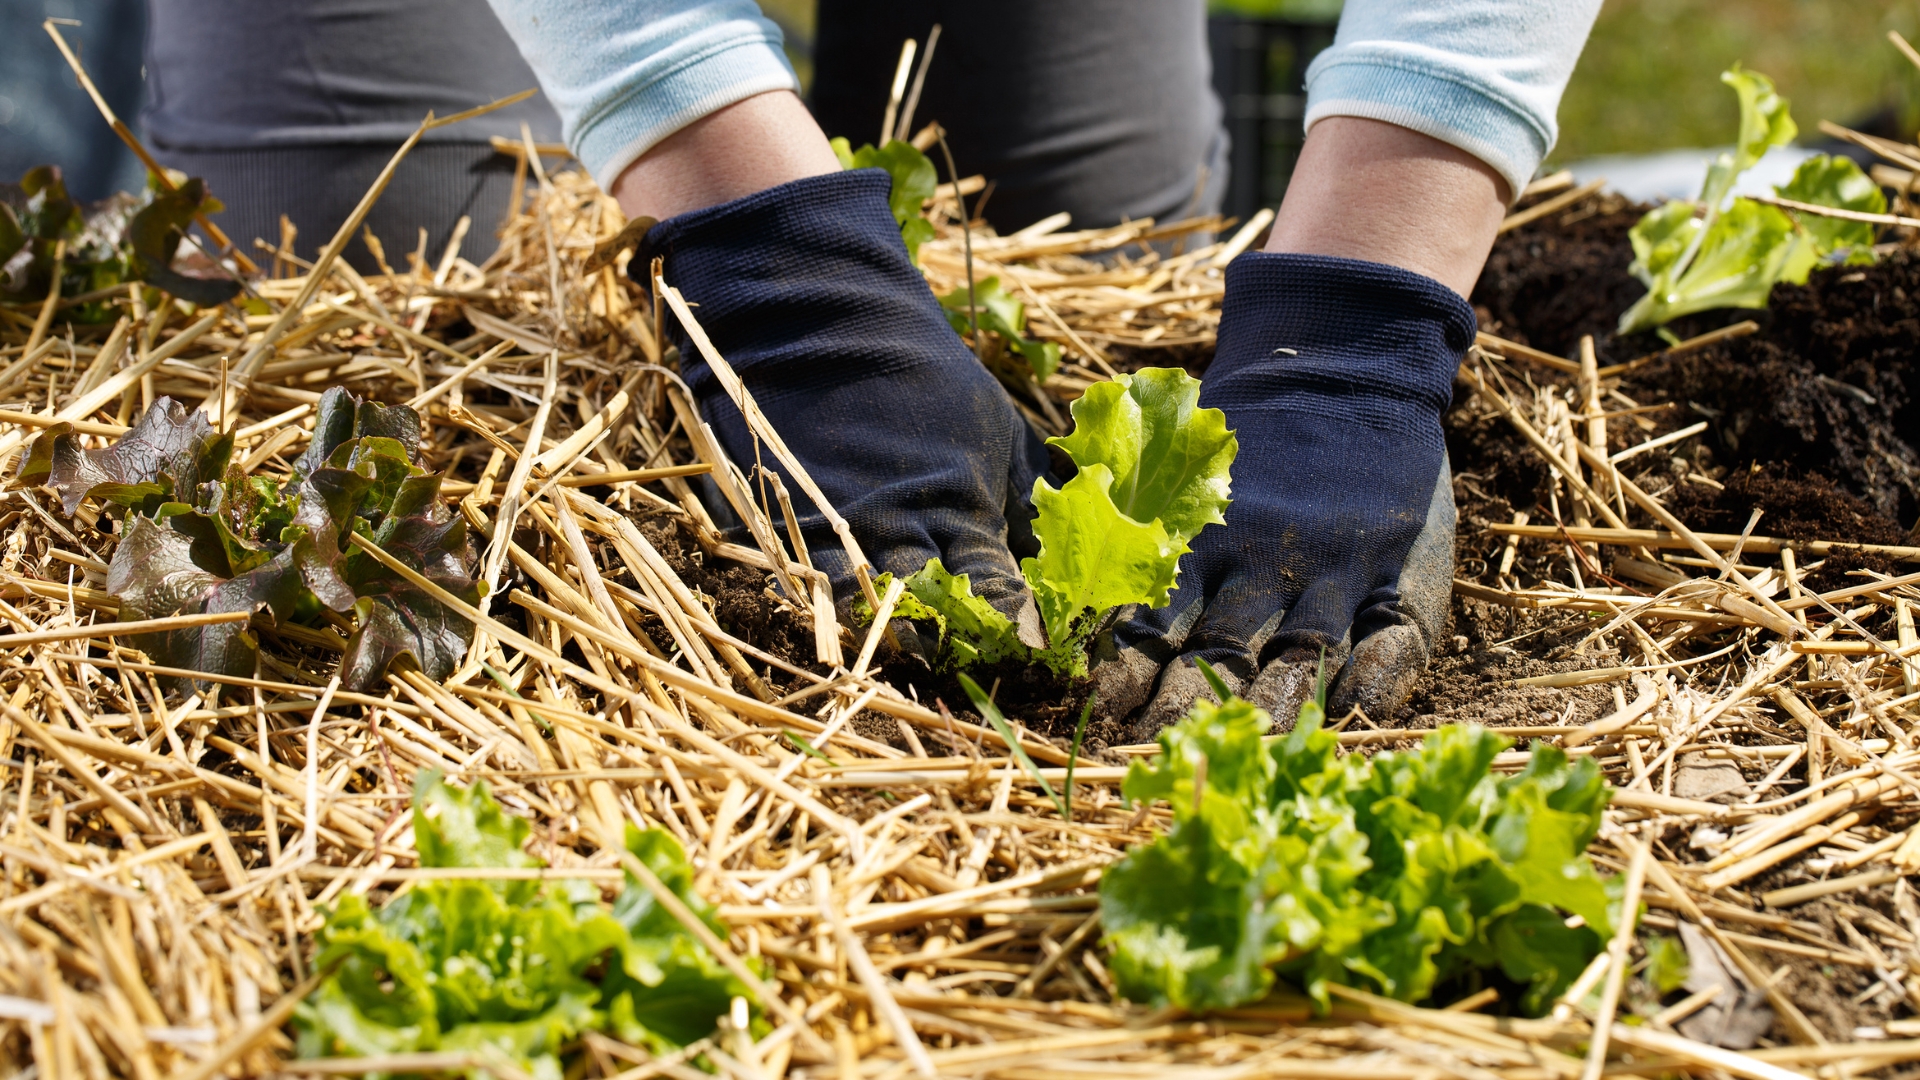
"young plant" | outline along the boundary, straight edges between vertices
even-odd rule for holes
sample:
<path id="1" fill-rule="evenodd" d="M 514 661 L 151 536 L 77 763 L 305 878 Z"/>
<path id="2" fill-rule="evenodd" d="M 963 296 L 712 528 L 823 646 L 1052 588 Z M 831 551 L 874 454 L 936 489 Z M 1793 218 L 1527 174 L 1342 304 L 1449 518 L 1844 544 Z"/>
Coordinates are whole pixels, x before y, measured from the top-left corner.
<path id="1" fill-rule="evenodd" d="M 1176 580 L 1179 559 L 1205 525 L 1221 523 L 1229 498 L 1229 468 L 1238 446 L 1220 411 L 1197 407 L 1200 383 L 1179 369 L 1150 368 L 1091 386 L 1071 407 L 1076 426 L 1070 435 L 1048 440 L 1069 454 L 1079 471 L 1059 489 L 1037 479 L 1033 490 L 1040 554 L 1022 561 L 1023 574 L 1034 595 L 1049 644 L 1033 650 L 1019 640 L 1010 619 L 971 593 L 967 575 L 950 575 L 936 557 L 908 579 L 896 616 L 933 623 L 939 645 L 936 666 L 960 667 L 1006 660 L 1040 661 L 1064 676 L 1085 675 L 1088 643 L 1114 610 L 1127 605 L 1165 606 Z"/>
<path id="2" fill-rule="evenodd" d="M 1465 968 L 1497 969 L 1526 987 L 1522 1009 L 1539 1014 L 1577 977 L 1611 931 L 1617 903 L 1584 854 L 1599 826 L 1609 790 L 1591 758 L 1570 765 L 1562 750 L 1538 743 L 1521 773 L 1496 780 L 1488 768 L 1508 741 L 1479 727 L 1447 726 L 1432 733 L 1418 751 L 1342 756 L 1316 702 L 1309 702 L 1287 736 L 1265 741 L 1269 715 L 1244 701 L 1223 695 L 1223 704 L 1200 702 L 1182 722 L 1160 733 L 1161 756 L 1133 763 L 1122 789 L 1127 799 L 1166 800 L 1175 820 L 1167 835 L 1132 851 L 1103 876 L 1100 909 L 1119 989 L 1130 1000 L 1197 1011 L 1243 1005 L 1266 996 L 1278 974 L 1296 982 L 1324 1009 L 1330 984 L 1361 986 L 1406 1002 L 1425 999 L 1439 979 Z M 1563 913 L 1580 915 L 1586 925 L 1569 930 Z"/>
<path id="3" fill-rule="evenodd" d="M 1788 144 L 1798 132 L 1787 106 L 1766 76 L 1736 66 L 1721 76 L 1739 97 L 1741 116 L 1737 145 L 1710 164 L 1699 201 L 1673 200 L 1649 212 L 1629 233 L 1635 256 L 1631 270 L 1648 288 L 1648 293 L 1622 314 L 1617 331 L 1623 335 L 1657 328 L 1682 315 L 1723 307 L 1762 308 L 1776 282 L 1804 283 L 1810 271 L 1823 262 L 1872 263 L 1873 227 L 1869 224 L 1791 212 L 1743 198 L 1726 201 L 1737 179 L 1772 147 Z M 1849 159 L 1816 155 L 1801 164 L 1788 185 L 1774 189 L 1781 198 L 1817 205 L 1876 213 L 1886 210 L 1882 191 Z"/>
<path id="4" fill-rule="evenodd" d="M 1044 381 L 1059 369 L 1062 348 L 1055 343 L 1025 338 L 1026 317 L 1024 303 L 1006 293 L 997 275 L 977 282 L 971 300 L 979 331 L 996 335 L 1008 350 L 1021 356 L 1031 370 L 1036 381 Z M 969 320 L 969 292 L 963 285 L 938 299 L 946 316 L 957 333 L 964 335 L 974 332 Z"/>
<path id="5" fill-rule="evenodd" d="M 910 143 L 896 139 L 877 149 L 869 144 L 852 151 L 847 138 L 837 137 L 831 140 L 831 146 L 843 169 L 878 167 L 887 170 L 892 181 L 889 199 L 890 210 L 900 230 L 911 260 L 917 265 L 919 247 L 934 236 L 934 226 L 923 215 L 923 204 L 935 194 L 937 175 L 931 161 Z"/>
<path id="6" fill-rule="evenodd" d="M 464 521 L 439 505 L 440 478 L 419 467 L 420 418 L 409 408 L 361 401 L 335 387 L 319 401 L 312 440 L 285 480 L 243 476 L 232 464 L 233 437 L 213 430 L 202 413 L 163 396 L 111 448 L 81 449 L 68 423 L 51 426 L 32 445 L 17 482 L 52 486 L 70 516 L 88 496 L 107 504 L 121 520 L 120 536 L 108 569 L 107 588 L 118 600 L 121 622 L 203 612 L 268 612 L 277 623 L 311 623 L 324 607 L 355 615 L 340 672 L 348 689 L 370 689 L 401 654 L 408 654 L 431 679 L 450 675 L 472 640 L 470 622 L 346 541 L 356 531 L 437 585 L 472 603 L 480 596 Z M 252 675 L 257 642 L 245 623 L 225 623 L 135 637 L 135 643 L 159 664 L 215 674 Z"/>
<path id="7" fill-rule="evenodd" d="M 579 1034 L 601 1029 L 663 1055 L 709 1034 L 734 997 L 748 993 L 632 876 L 610 908 L 601 903 L 597 888 L 581 880 L 453 879 L 421 881 L 376 911 L 357 893 L 342 894 L 316 936 L 315 968 L 339 965 L 295 1011 L 299 1057 L 371 1057 L 420 1052 L 461 1052 L 511 1065 L 539 1080 L 561 1080 Z M 504 814 L 481 782 L 466 790 L 449 787 L 429 769 L 417 781 L 412 821 L 421 867 L 520 868 L 544 865 L 521 850 L 530 829 L 524 820 Z M 728 931 L 692 887 L 693 873 L 678 844 L 662 830 L 627 827 L 626 847 L 722 938 Z"/>
<path id="8" fill-rule="evenodd" d="M 177 272 L 170 265 L 195 213 L 217 213 L 223 205 L 206 193 L 203 181 L 190 178 L 170 192 L 149 187 L 144 204 L 123 193 L 85 211 L 68 195 L 60 168 L 45 164 L 23 174 L 19 187 L 25 199 L 18 209 L 0 202 L 0 264 L 6 263 L 24 248 L 31 252 L 21 284 L 28 295 L 44 296 L 52 283 L 56 246 L 64 240 L 67 248 L 59 262 L 63 296 L 96 291 L 130 280 L 145 282 L 192 304 L 211 306 L 230 300 L 240 291 L 238 282 L 230 278 L 199 278 Z M 118 314 L 112 304 L 88 302 L 71 314 L 81 322 L 106 322 Z"/>

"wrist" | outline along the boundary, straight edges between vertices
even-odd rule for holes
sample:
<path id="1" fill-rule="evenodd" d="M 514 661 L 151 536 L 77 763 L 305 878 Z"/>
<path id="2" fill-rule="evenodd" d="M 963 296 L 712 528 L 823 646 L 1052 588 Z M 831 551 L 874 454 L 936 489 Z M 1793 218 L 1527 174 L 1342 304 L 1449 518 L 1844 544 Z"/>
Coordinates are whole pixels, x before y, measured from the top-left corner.
<path id="1" fill-rule="evenodd" d="M 1333 256 L 1386 264 L 1434 279 L 1461 296 L 1470 294 L 1506 212 L 1508 184 L 1492 166 L 1455 146 L 1404 127 L 1359 117 L 1333 116 L 1312 126 L 1265 249 L 1270 252 Z"/>
<path id="2" fill-rule="evenodd" d="M 609 190 L 629 218 L 647 216 L 662 220 L 713 207 L 797 180 L 838 172 L 842 169 L 827 140 L 797 96 L 787 89 L 752 96 L 703 116 L 660 141 L 619 173 Z"/>
<path id="3" fill-rule="evenodd" d="M 1449 404 L 1455 369 L 1474 337 L 1474 311 L 1457 293 L 1435 280 L 1392 265 L 1321 255 L 1261 252 L 1242 256 L 1229 265 L 1215 360 L 1207 375 L 1201 402 L 1228 410 L 1230 423 L 1237 409 L 1300 411 L 1301 419 L 1345 417 L 1372 427 L 1417 432 L 1424 441 L 1438 440 L 1437 419 Z"/>

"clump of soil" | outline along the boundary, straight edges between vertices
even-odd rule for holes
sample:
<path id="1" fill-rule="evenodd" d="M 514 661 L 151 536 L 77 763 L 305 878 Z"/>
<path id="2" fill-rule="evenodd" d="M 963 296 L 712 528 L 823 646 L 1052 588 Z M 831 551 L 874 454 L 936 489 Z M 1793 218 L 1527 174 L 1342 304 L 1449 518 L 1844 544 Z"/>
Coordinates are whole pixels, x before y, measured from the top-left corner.
<path id="1" fill-rule="evenodd" d="M 1907 541 L 1900 526 L 1816 471 L 1791 476 L 1781 465 L 1755 462 L 1745 468 L 1730 469 L 1722 479 L 1722 491 L 1698 484 L 1681 484 L 1666 500 L 1666 505 L 1691 526 L 1704 532 L 1741 533 L 1755 508 L 1764 512 L 1756 533 L 1801 541 L 1820 539 L 1869 544 L 1899 545 Z"/>
<path id="2" fill-rule="evenodd" d="M 1679 407 L 1650 415 L 1662 432 L 1706 418 L 1714 423 L 1703 439 L 1715 459 L 1737 467 L 1759 460 L 1822 474 L 1864 501 L 1881 517 L 1911 523 L 1920 511 L 1920 403 L 1912 394 L 1916 349 L 1920 349 L 1920 260 L 1901 250 L 1868 267 L 1840 267 L 1815 272 L 1805 286 L 1777 285 L 1767 311 L 1713 311 L 1679 320 L 1669 328 L 1684 338 L 1750 317 L 1761 323 L 1761 333 L 1646 365 L 1623 376 L 1621 392 L 1641 404 L 1674 403 Z M 1612 334 L 1619 314 L 1645 291 L 1627 271 L 1633 257 L 1627 233 L 1645 209 L 1616 201 L 1599 213 L 1563 224 L 1552 217 L 1509 233 L 1498 241 L 1472 297 L 1484 329 L 1559 355 L 1574 356 L 1581 335 L 1593 335 L 1601 364 L 1625 362 L 1665 347 L 1650 333 L 1621 339 Z"/>
<path id="3" fill-rule="evenodd" d="M 770 575 L 756 568 L 724 560 L 709 560 L 679 520 L 662 515 L 636 519 L 636 526 L 684 582 L 709 598 L 716 621 L 731 634 L 798 667 L 817 671 L 812 627 L 769 595 Z M 775 668 L 772 680 L 777 687 L 788 680 Z M 764 672 L 766 665 L 756 663 L 752 666 Z"/>
<path id="4" fill-rule="evenodd" d="M 1022 724 L 1029 732 L 1068 748 L 1081 713 L 1092 692 L 1092 679 L 1060 677 L 1043 666 L 1010 661 L 971 668 L 965 673 L 979 685 L 1010 720 Z M 882 665 L 880 677 L 928 705 L 944 704 L 955 718 L 985 726 L 954 673 L 934 673 L 918 657 L 896 656 Z M 1129 742 L 1124 725 L 1097 715 L 1091 718 L 1083 743 L 1087 753 L 1094 753 Z"/>
<path id="5" fill-rule="evenodd" d="M 1845 491 L 1823 475 L 1810 472 L 1797 477 L 1785 474 L 1781 466 L 1757 463 L 1727 472 L 1722 491 L 1698 484 L 1681 484 L 1666 500 L 1668 507 L 1695 529 L 1706 532 L 1741 533 L 1755 508 L 1764 512 L 1755 534 L 1805 541 L 1817 539 L 1879 545 L 1903 545 L 1909 540 L 1896 522 L 1875 512 L 1865 501 Z M 1823 592 L 1860 583 L 1850 572 L 1863 569 L 1894 576 L 1912 570 L 1885 555 L 1842 547 L 1831 552 L 1820 567 L 1802 580 L 1812 591 Z"/>
<path id="6" fill-rule="evenodd" d="M 1574 355 L 1581 335 L 1593 335 L 1597 343 L 1610 342 L 1620 314 L 1646 291 L 1627 270 L 1634 257 L 1626 235 L 1647 208 L 1615 199 L 1587 204 L 1600 212 L 1564 223 L 1554 215 L 1501 236 L 1491 253 L 1471 297 L 1483 330 L 1560 356 Z"/>

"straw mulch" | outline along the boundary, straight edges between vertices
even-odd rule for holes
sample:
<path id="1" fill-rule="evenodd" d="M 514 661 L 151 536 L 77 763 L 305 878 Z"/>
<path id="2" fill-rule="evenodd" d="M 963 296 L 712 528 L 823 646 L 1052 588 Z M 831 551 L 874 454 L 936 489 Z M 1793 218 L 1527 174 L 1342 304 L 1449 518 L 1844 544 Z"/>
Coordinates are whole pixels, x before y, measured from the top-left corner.
<path id="1" fill-rule="evenodd" d="M 559 873 L 617 885 L 621 865 L 607 838 L 625 822 L 664 826 L 681 839 L 732 931 L 726 953 L 764 957 L 772 976 L 758 988 L 774 1033 L 756 1043 L 735 1029 L 694 1047 L 728 1077 L 1285 1075 L 1390 1080 L 1691 1072 L 1772 1080 L 1821 1067 L 1853 1073 L 1920 1056 L 1920 1045 L 1892 1039 L 1828 1044 L 1774 986 L 1772 966 L 1793 957 L 1869 970 L 1889 996 L 1920 1002 L 1920 931 L 1865 912 L 1836 932 L 1750 903 L 1741 885 L 1768 868 L 1827 857 L 1831 891 L 1898 878 L 1920 841 L 1852 839 L 1862 815 L 1913 799 L 1912 670 L 1850 628 L 1876 606 L 1904 609 L 1920 577 L 1803 597 L 1790 562 L 1766 572 L 1688 573 L 1648 598 L 1590 586 L 1462 586 L 1478 602 L 1602 612 L 1601 638 L 1637 659 L 1566 677 L 1632 687 L 1595 725 L 1515 729 L 1597 755 L 1619 788 L 1595 856 L 1642 881 L 1648 924 L 1699 926 L 1785 1019 L 1798 1044 L 1737 1054 L 1674 1033 L 1678 1012 L 1635 1026 L 1611 1022 L 1633 955 L 1623 937 L 1549 1018 L 1529 1022 L 1480 1015 L 1484 993 L 1451 1010 L 1409 1007 L 1346 991 L 1325 1018 L 1290 999 L 1201 1019 L 1116 1002 L 1099 944 L 1096 889 L 1104 866 L 1163 826 L 1166 810 L 1125 806 L 1116 764 L 1080 762 L 1068 825 L 992 733 L 904 695 L 872 675 L 881 635 L 837 624 L 822 578 L 788 542 L 786 504 L 742 463 L 721 460 L 659 353 L 656 298 L 592 257 L 623 225 L 616 206 L 576 173 L 539 174 L 527 205 L 484 267 L 447 252 L 374 277 L 263 252 L 265 315 L 127 309 L 121 332 L 29 341 L 36 312 L 13 315 L 0 351 L 5 453 L 57 416 L 106 441 L 155 395 L 201 402 L 238 433 L 245 469 L 283 473 L 303 446 L 319 390 L 334 385 L 422 410 L 428 458 L 470 521 L 514 520 L 486 561 L 494 586 L 472 656 L 444 683 L 398 669 L 378 695 L 329 689 L 338 636 L 259 622 L 260 671 L 188 697 L 162 693 L 163 671 L 110 636 L 116 603 L 101 587 L 113 537 L 28 489 L 0 501 L 0 763 L 0 1072 L 60 1080 L 466 1069 L 465 1058 L 292 1062 L 282 1026 L 313 978 L 304 950 L 333 898 L 420 881 L 406 801 L 420 769 L 488 783 L 506 806 L 534 822 L 531 850 Z M 1218 222 L 973 239 L 975 274 L 999 273 L 1032 310 L 1031 333 L 1064 343 L 1070 363 L 1026 407 L 1056 424 L 1077 389 L 1110 372 L 1115 348 L 1210 342 L 1224 263 L 1257 229 L 1214 242 Z M 1635 534 L 1633 542 L 1744 563 L 1778 547 L 1686 534 L 1589 451 L 1598 377 L 1525 380 L 1489 349 L 1462 376 L 1564 475 L 1561 509 L 1597 528 L 1663 526 L 1682 538 Z M 1772 770 L 1744 804 L 1689 800 L 1669 792 L 1675 756 L 1699 751 Z M 626 1080 L 700 1073 L 594 1035 L 585 1070 Z M 721 537 L 687 480 L 704 469 L 752 527 L 748 545 Z M 953 287 L 966 259 L 950 207 L 924 258 L 939 292 Z M 1738 627 L 1734 651 L 1686 666 L 1689 634 Z M 1682 863 L 1664 841 L 1718 829 L 1714 861 Z M 728 629 L 720 586 L 760 603 L 761 625 Z M 1048 740 L 1019 736 L 1057 785 L 1067 754 Z M 1341 737 L 1358 749 L 1419 737 L 1355 724 Z M 1174 242 L 1175 253 L 1088 257 L 1151 236 Z M 797 751 L 789 736 L 810 740 L 833 764 Z M 610 497 L 569 486 L 596 475 Z M 1780 779 L 1804 761 L 1808 783 Z"/>

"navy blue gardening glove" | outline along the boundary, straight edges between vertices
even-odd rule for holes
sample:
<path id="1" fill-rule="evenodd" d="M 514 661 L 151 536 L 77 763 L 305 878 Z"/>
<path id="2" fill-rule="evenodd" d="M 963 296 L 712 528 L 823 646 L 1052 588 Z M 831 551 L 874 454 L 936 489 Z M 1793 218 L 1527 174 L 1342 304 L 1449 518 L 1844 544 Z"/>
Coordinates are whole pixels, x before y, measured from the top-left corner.
<path id="1" fill-rule="evenodd" d="M 1450 588 L 1455 512 L 1440 420 L 1458 363 L 1474 337 L 1475 315 L 1462 297 L 1434 280 L 1386 265 L 1322 256 L 1254 253 L 1229 265 L 1216 356 L 1204 378 L 1200 404 L 1222 409 L 1239 442 L 1225 527 L 1204 529 L 1183 561 L 1178 586 L 1166 608 L 1140 611 L 1101 646 L 1096 678 L 1108 715 L 1127 718 L 1132 737 L 1143 742 L 1184 715 L 1198 696 L 1213 696 L 1193 660 L 1205 658 L 1233 691 L 1269 710 L 1284 731 L 1314 688 L 1323 648 L 1335 718 L 1356 705 L 1382 721 L 1406 703 L 1444 623 Z"/>
<path id="2" fill-rule="evenodd" d="M 1005 392 L 954 333 L 922 276 L 912 264 L 889 208 L 890 177 L 880 169 L 863 169 L 799 180 L 654 225 L 631 265 L 645 269 L 654 256 L 665 257 L 664 276 L 693 305 L 696 318 L 780 435 L 850 528 L 876 570 L 908 576 L 937 555 L 950 573 L 970 575 L 975 592 L 1037 635 L 1038 622 L 1016 556 L 1033 554 L 1029 492 L 1048 460 L 1044 443 L 1028 427 Z M 825 518 L 764 446 L 757 456 L 746 422 L 680 326 L 673 326 L 683 375 L 729 458 L 746 470 L 759 462 L 784 474 L 814 565 L 830 575 L 842 604 L 859 591 L 849 559 Z"/>

